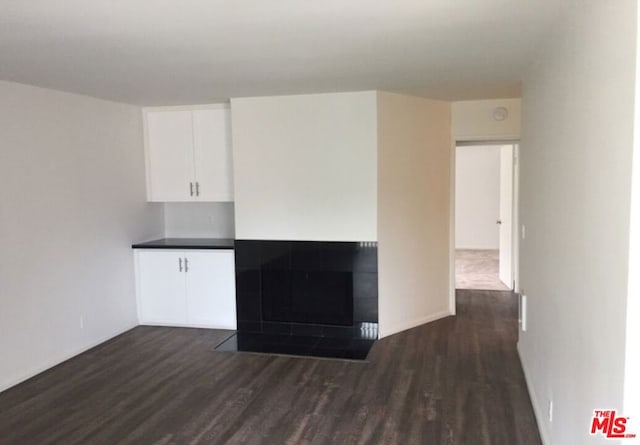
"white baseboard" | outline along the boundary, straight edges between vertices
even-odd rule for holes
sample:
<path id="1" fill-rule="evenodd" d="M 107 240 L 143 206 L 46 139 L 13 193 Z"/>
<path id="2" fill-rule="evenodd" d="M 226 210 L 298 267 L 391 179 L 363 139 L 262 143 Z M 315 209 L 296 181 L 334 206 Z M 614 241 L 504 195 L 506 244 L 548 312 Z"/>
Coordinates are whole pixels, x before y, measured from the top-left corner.
<path id="1" fill-rule="evenodd" d="M 141 321 L 140 326 L 170 327 L 185 328 L 208 329 L 222 330 L 237 331 L 237 324 L 229 325 L 218 325 L 204 324 L 192 323 L 188 324 L 184 323 L 168 323 L 149 321 Z"/>
<path id="2" fill-rule="evenodd" d="M 27 371 L 21 376 L 4 383 L 0 384 L 0 392 L 4 391 L 25 381 L 76 356 L 93 348 L 138 326 L 135 322 L 129 326 L 116 330 L 115 332 L 106 336 L 87 346 L 78 349 L 70 353 L 49 361 L 46 364 L 32 368 Z"/>
<path id="3" fill-rule="evenodd" d="M 477 251 L 492 250 L 499 250 L 499 247 L 486 247 L 481 246 L 463 247 L 458 246 L 454 248 L 456 249 L 454 250 L 473 250 Z"/>
<path id="4" fill-rule="evenodd" d="M 380 323 L 380 338 L 386 337 L 418 326 L 427 323 L 449 316 L 454 315 L 449 309 L 440 311 L 421 318 L 410 321 L 393 324 L 389 326 Z"/>
<path id="5" fill-rule="evenodd" d="M 520 344 L 518 341 L 517 349 L 524 375 L 527 388 L 532 405 L 538 428 L 543 445 L 551 445 L 548 435 L 545 425 L 546 419 L 542 412 L 530 379 L 527 367 L 520 351 Z"/>

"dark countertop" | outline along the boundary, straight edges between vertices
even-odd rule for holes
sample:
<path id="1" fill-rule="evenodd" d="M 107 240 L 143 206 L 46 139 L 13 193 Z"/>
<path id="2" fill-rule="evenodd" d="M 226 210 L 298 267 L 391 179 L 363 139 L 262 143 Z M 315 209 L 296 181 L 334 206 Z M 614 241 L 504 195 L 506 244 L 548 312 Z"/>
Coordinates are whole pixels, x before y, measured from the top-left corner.
<path id="1" fill-rule="evenodd" d="M 234 249 L 234 239 L 199 238 L 164 238 L 141 243 L 133 244 L 131 248 L 138 249 Z"/>

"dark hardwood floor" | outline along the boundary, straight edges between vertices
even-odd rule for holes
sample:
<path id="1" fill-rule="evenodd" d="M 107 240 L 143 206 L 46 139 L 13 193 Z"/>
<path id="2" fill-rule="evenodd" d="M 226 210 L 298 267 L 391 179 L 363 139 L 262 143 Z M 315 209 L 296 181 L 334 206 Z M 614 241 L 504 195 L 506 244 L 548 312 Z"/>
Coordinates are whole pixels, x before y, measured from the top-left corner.
<path id="1" fill-rule="evenodd" d="M 516 349 L 517 331 L 516 300 L 510 292 L 458 291 L 458 315 L 428 324 L 379 340 L 370 352 L 369 363 L 214 351 L 214 347 L 230 333 L 226 331 L 171 328 L 139 327 L 0 394 L 0 445 L 33 444 L 219 444 L 227 443 L 272 444 L 541 444 Z"/>

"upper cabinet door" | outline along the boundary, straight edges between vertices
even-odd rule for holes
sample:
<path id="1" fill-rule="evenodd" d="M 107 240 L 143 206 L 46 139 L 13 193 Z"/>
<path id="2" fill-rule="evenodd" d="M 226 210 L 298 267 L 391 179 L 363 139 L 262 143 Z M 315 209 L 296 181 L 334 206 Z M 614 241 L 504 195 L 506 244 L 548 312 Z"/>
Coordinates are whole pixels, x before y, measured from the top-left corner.
<path id="1" fill-rule="evenodd" d="M 194 201 L 195 193 L 194 157 L 193 116 L 192 111 L 146 111 L 146 144 L 148 200 L 165 202 L 174 201 Z"/>
<path id="2" fill-rule="evenodd" d="M 195 174 L 197 201 L 233 201 L 232 154 L 230 112 L 229 107 L 222 106 L 218 108 L 193 110 Z"/>

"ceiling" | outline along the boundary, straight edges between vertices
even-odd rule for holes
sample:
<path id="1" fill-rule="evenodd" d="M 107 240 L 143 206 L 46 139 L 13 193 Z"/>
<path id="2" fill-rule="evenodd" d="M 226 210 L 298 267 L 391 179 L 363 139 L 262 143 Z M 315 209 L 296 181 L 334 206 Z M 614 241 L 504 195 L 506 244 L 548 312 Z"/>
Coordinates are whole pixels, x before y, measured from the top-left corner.
<path id="1" fill-rule="evenodd" d="M 520 82 L 532 59 L 537 44 L 562 11 L 559 0 L 209 0 L 0 0 L 0 79 L 25 83 L 140 105 L 210 103 L 231 97 L 377 89 L 454 100 L 520 96 Z"/>

